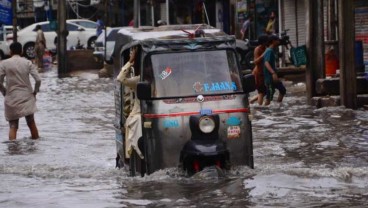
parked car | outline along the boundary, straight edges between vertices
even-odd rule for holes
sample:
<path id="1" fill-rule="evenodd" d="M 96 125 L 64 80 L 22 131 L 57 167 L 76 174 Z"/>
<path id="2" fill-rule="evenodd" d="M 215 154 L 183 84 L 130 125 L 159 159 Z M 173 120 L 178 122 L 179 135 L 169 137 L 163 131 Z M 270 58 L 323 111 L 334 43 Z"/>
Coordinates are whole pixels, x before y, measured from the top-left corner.
<path id="1" fill-rule="evenodd" d="M 68 22 L 80 25 L 81 26 L 87 28 L 96 29 L 98 25 L 97 24 L 97 23 L 90 20 L 84 19 L 71 19 L 66 21 Z"/>
<path id="2" fill-rule="evenodd" d="M 35 57 L 34 49 L 36 37 L 36 25 L 40 25 L 44 33 L 46 40 L 46 45 L 47 49 L 52 50 L 56 50 L 56 41 L 57 35 L 56 31 L 52 30 L 48 21 L 41 22 L 35 23 L 24 28 L 18 32 L 18 40 L 23 46 L 23 53 L 26 58 L 31 59 Z M 96 28 L 85 27 L 81 25 L 74 23 L 75 20 L 66 20 L 66 28 L 69 33 L 67 37 L 67 48 L 69 48 L 77 46 L 78 42 L 85 47 L 90 48 L 94 48 L 96 39 L 97 39 L 96 34 Z M 7 36 L 8 39 L 12 39 L 12 34 Z M 82 20 L 77 20 L 80 22 Z"/>
<path id="3" fill-rule="evenodd" d="M 95 49 L 93 53 L 94 57 L 96 57 L 98 61 L 104 61 L 109 64 L 113 64 L 113 59 L 112 55 L 114 50 L 115 44 L 116 35 L 121 28 L 124 28 L 122 27 L 115 27 L 113 28 L 107 28 L 106 33 L 106 45 L 105 42 L 105 31 L 102 32 L 97 39 L 95 43 Z M 106 47 L 106 58 L 105 55 L 105 45 Z"/>
<path id="4" fill-rule="evenodd" d="M 0 28 L 0 60 L 2 60 L 9 56 L 10 56 L 10 51 L 9 47 L 10 43 L 7 40 L 7 36 L 8 34 L 12 34 L 13 30 L 13 26 L 6 25 L 2 25 Z M 18 30 L 20 29 L 18 28 L 17 28 Z"/>

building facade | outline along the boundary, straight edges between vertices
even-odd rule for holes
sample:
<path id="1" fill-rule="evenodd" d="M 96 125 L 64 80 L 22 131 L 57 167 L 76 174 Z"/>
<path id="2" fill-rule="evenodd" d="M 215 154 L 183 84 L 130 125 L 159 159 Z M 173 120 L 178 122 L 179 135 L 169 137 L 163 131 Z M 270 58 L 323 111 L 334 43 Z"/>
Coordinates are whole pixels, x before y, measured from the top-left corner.
<path id="1" fill-rule="evenodd" d="M 250 38 L 255 39 L 265 31 L 269 18 L 272 13 L 276 16 L 275 26 L 277 32 L 288 30 L 288 34 L 293 45 L 298 46 L 305 44 L 307 23 L 306 18 L 306 6 L 304 0 L 137 0 L 139 5 L 138 26 L 156 26 L 158 20 L 163 20 L 170 24 L 187 24 L 191 23 L 195 24 L 202 23 L 209 24 L 215 27 L 223 30 L 227 33 L 240 37 L 240 29 L 246 17 L 251 16 L 253 20 L 250 28 Z M 107 26 L 126 26 L 133 20 L 134 12 L 134 0 L 65 0 L 67 8 L 67 19 L 82 18 L 95 20 L 97 14 L 103 16 Z M 38 22 L 56 18 L 57 6 L 58 0 L 17 0 L 17 8 L 18 26 L 24 27 L 35 22 Z M 364 0 L 354 0 L 355 10 L 355 28 L 356 40 L 361 41 L 363 44 L 364 61 L 368 62 L 368 1 Z M 336 0 L 324 0 L 325 38 L 328 42 L 331 40 L 328 24 L 338 19 L 329 20 L 330 15 L 328 13 L 327 6 L 332 1 L 337 5 Z"/>

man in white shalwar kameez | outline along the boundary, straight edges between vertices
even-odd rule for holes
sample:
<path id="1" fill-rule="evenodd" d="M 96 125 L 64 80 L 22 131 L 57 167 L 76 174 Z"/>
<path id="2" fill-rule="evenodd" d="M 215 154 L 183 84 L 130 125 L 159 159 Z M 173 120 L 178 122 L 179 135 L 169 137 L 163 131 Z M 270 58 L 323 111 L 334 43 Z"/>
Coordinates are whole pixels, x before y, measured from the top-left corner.
<path id="1" fill-rule="evenodd" d="M 46 47 L 46 40 L 44 34 L 40 25 L 37 25 L 35 29 L 36 29 L 37 34 L 35 44 L 35 62 L 38 67 L 39 72 L 43 72 L 44 68 L 43 61 L 43 57 L 45 53 Z"/>
<path id="2" fill-rule="evenodd" d="M 129 158 L 132 153 L 133 148 L 142 160 L 144 157 L 138 146 L 138 141 L 141 136 L 142 138 L 142 124 L 140 106 L 140 101 L 135 94 L 134 100 L 133 107 L 125 123 L 125 135 L 126 153 L 126 158 Z M 129 61 L 123 66 L 118 76 L 117 75 L 117 80 L 127 87 L 129 87 L 132 91 L 132 92 L 136 93 L 137 84 L 140 79 L 140 75 L 136 76 L 130 77 L 130 70 L 134 64 L 135 58 L 136 58 L 137 48 L 133 48 L 131 52 Z"/>
<path id="3" fill-rule="evenodd" d="M 30 61 L 20 56 L 22 52 L 22 45 L 17 42 L 10 44 L 10 49 L 12 57 L 0 63 L 0 90 L 4 97 L 5 115 L 6 120 L 9 121 L 9 140 L 15 140 L 17 133 L 19 121 L 19 118 L 25 117 L 29 128 L 31 132 L 32 139 L 36 139 L 39 137 L 38 132 L 34 118 L 34 114 L 37 110 L 36 103 L 36 95 L 38 92 L 40 87 L 41 81 L 37 71 L 37 67 Z M 34 78 L 35 82 L 34 91 L 31 85 L 30 79 L 30 75 Z M 4 86 L 5 77 L 6 79 L 6 85 Z"/>

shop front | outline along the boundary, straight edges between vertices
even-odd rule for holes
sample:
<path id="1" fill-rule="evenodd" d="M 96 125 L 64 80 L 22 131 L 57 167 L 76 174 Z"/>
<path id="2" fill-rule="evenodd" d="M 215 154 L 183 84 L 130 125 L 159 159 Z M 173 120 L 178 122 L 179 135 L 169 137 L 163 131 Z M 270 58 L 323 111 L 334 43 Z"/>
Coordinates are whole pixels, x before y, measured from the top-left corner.
<path id="1" fill-rule="evenodd" d="M 139 26 L 157 26 L 159 20 L 164 21 L 168 24 L 172 25 L 175 24 L 197 24 L 204 23 L 223 30 L 227 33 L 231 33 L 230 28 L 230 0 L 215 0 L 217 1 L 209 0 L 160 0 L 140 0 L 139 8 L 138 23 Z M 129 12 L 133 15 L 133 10 Z"/>
<path id="2" fill-rule="evenodd" d="M 237 0 L 235 4 L 236 14 L 234 21 L 237 29 L 236 29 L 235 33 L 239 38 L 240 34 L 240 30 L 243 24 L 246 19 L 251 18 L 250 28 L 248 36 L 249 39 L 257 39 L 258 36 L 265 33 L 277 33 L 279 26 L 279 17 L 278 0 Z"/>

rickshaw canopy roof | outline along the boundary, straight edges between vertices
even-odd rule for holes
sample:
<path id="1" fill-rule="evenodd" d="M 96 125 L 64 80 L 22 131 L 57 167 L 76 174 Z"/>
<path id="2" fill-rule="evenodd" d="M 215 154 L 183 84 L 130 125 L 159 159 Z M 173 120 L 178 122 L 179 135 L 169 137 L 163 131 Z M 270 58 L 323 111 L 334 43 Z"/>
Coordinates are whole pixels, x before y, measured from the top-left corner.
<path id="1" fill-rule="evenodd" d="M 119 30 L 118 34 L 119 33 L 124 41 L 121 43 L 125 49 L 135 45 L 141 45 L 143 50 L 148 51 L 155 51 L 170 48 L 170 45 L 178 45 L 189 44 L 194 42 L 199 44 L 204 43 L 214 43 L 210 45 L 220 45 L 225 43 L 226 47 L 235 47 L 235 37 L 227 34 L 220 30 L 211 26 L 203 24 L 195 24 L 193 25 L 167 25 L 156 27 L 141 27 L 137 28 L 131 27 L 125 27 Z M 196 30 L 202 30 L 204 33 L 204 37 L 194 37 Z"/>

